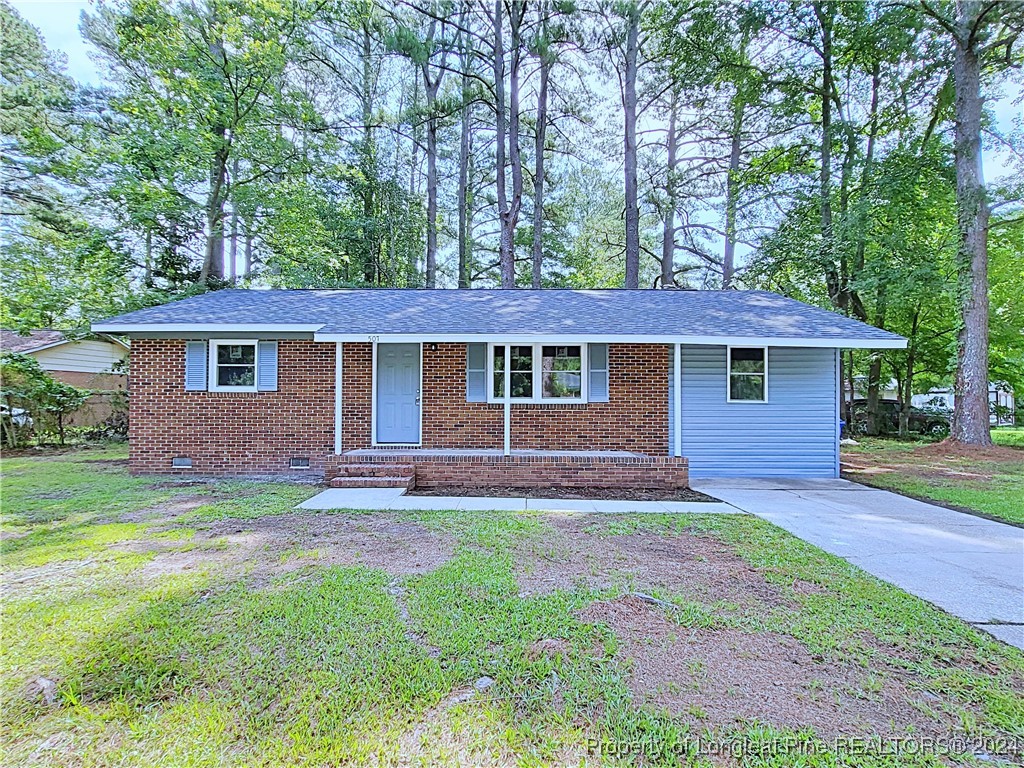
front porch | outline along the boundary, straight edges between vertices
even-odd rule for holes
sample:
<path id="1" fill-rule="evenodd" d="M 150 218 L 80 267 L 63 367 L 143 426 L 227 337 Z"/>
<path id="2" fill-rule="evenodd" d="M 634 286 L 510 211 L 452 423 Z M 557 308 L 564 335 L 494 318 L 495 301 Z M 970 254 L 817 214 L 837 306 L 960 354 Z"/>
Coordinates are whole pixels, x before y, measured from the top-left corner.
<path id="1" fill-rule="evenodd" d="M 686 488 L 688 483 L 688 465 L 686 457 L 654 456 L 623 450 L 590 451 L 582 450 L 514 450 L 507 454 L 500 450 L 482 449 L 442 449 L 394 447 L 351 450 L 327 457 L 325 479 L 334 487 L 418 487 L 469 486 L 550 487 L 639 488 L 671 491 Z"/>

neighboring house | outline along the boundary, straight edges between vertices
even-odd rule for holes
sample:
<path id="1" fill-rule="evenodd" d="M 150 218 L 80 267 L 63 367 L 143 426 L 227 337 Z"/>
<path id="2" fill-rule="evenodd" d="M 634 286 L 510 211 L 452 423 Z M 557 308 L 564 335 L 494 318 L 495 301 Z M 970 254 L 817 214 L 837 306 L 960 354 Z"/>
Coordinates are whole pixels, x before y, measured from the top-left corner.
<path id="1" fill-rule="evenodd" d="M 1015 422 L 1015 404 L 1014 393 L 1006 383 L 992 381 L 989 385 L 990 424 L 994 426 L 1013 426 Z M 954 409 L 955 397 L 952 388 L 932 388 L 928 393 L 911 396 L 911 402 L 914 407 L 921 408 L 935 408 L 950 411 Z"/>
<path id="2" fill-rule="evenodd" d="M 885 400 L 898 400 L 900 397 L 898 386 L 898 382 L 894 379 L 890 379 L 886 382 L 884 381 L 880 382 L 878 398 Z M 854 378 L 854 398 L 861 399 L 866 398 L 868 394 L 868 377 L 865 375 L 856 375 Z M 849 398 L 850 392 L 849 383 L 847 380 L 844 384 L 844 392 L 846 397 Z"/>
<path id="3" fill-rule="evenodd" d="M 587 290 L 222 290 L 95 323 L 94 330 L 131 337 L 130 464 L 134 472 L 192 472 L 206 474 L 275 474 L 306 468 L 340 484 L 403 483 L 413 474 L 418 485 L 474 484 L 679 487 L 691 476 L 838 476 L 839 349 L 844 348 L 903 348 L 903 338 L 822 309 L 762 291 Z"/>
<path id="4" fill-rule="evenodd" d="M 127 388 L 127 374 L 111 371 L 117 366 L 124 363 L 128 356 L 128 345 L 118 339 L 102 334 L 88 337 L 58 330 L 42 329 L 24 335 L 8 330 L 0 330 L 0 347 L 3 351 L 21 353 L 35 358 L 43 369 L 56 379 L 78 387 L 90 390 L 94 393 L 69 421 L 71 425 L 88 426 L 103 422 L 111 413 L 110 401 L 112 393 Z"/>

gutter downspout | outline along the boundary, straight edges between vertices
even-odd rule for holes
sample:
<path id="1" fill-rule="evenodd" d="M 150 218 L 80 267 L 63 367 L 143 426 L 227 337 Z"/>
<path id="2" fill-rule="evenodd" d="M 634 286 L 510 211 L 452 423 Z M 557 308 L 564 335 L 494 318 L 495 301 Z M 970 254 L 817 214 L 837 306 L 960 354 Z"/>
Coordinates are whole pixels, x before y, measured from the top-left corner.
<path id="1" fill-rule="evenodd" d="M 503 409 L 504 423 L 504 440 L 503 451 L 505 456 L 510 456 L 511 452 L 511 402 L 510 379 L 510 347 L 506 347 L 506 356 L 503 377 L 504 407 Z"/>
<path id="2" fill-rule="evenodd" d="M 682 404 L 681 381 L 681 356 L 682 344 L 675 344 L 673 359 L 673 376 L 674 380 L 673 395 L 673 407 L 674 451 L 673 451 L 675 457 L 682 457 L 681 435 L 682 431 L 682 417 L 681 410 Z"/>
<path id="3" fill-rule="evenodd" d="M 335 407 L 334 430 L 334 453 L 339 456 L 342 451 L 342 385 L 343 363 L 343 342 L 336 342 L 335 381 Z"/>

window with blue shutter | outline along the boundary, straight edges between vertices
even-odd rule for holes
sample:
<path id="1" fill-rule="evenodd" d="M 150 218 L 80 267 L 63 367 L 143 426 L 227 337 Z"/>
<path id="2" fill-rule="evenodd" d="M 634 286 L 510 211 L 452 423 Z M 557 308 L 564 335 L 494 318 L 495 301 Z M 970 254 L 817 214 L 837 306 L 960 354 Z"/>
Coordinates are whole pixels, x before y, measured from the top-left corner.
<path id="1" fill-rule="evenodd" d="M 608 344 L 593 343 L 588 345 L 588 365 L 589 369 L 588 388 L 588 401 L 593 402 L 609 402 L 609 383 Z"/>
<path id="2" fill-rule="evenodd" d="M 207 389 L 207 374 L 208 368 L 207 345 L 206 341 L 190 341 L 186 343 L 185 366 L 185 391 L 202 391 Z"/>
<path id="3" fill-rule="evenodd" d="M 259 341 L 258 345 L 257 364 L 257 391 L 276 391 L 278 387 L 278 341 Z"/>
<path id="4" fill-rule="evenodd" d="M 467 348 L 466 391 L 466 402 L 487 402 L 487 386 L 486 357 L 487 345 L 483 343 L 468 343 Z"/>

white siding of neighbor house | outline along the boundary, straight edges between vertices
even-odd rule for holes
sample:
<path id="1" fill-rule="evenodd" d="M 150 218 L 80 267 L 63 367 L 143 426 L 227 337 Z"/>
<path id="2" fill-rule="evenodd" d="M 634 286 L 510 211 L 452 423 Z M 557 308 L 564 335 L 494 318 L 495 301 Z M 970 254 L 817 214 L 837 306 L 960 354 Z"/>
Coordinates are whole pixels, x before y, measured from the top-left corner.
<path id="1" fill-rule="evenodd" d="M 695 478 L 740 476 L 837 477 L 839 470 L 838 445 L 838 422 L 837 349 L 797 348 L 774 347 L 769 349 L 767 403 L 727 402 L 727 349 L 723 346 L 682 346 L 682 455 L 689 460 L 690 475 Z M 671 375 L 668 389 L 670 426 L 674 416 Z M 674 434 L 670 427 L 670 453 L 674 448 Z"/>
<path id="2" fill-rule="evenodd" d="M 82 340 L 63 344 L 30 353 L 40 364 L 43 369 L 54 371 L 71 371 L 91 373 L 100 373 L 109 372 L 113 364 L 127 357 L 127 350 L 119 345 L 110 342 L 98 340 Z"/>

